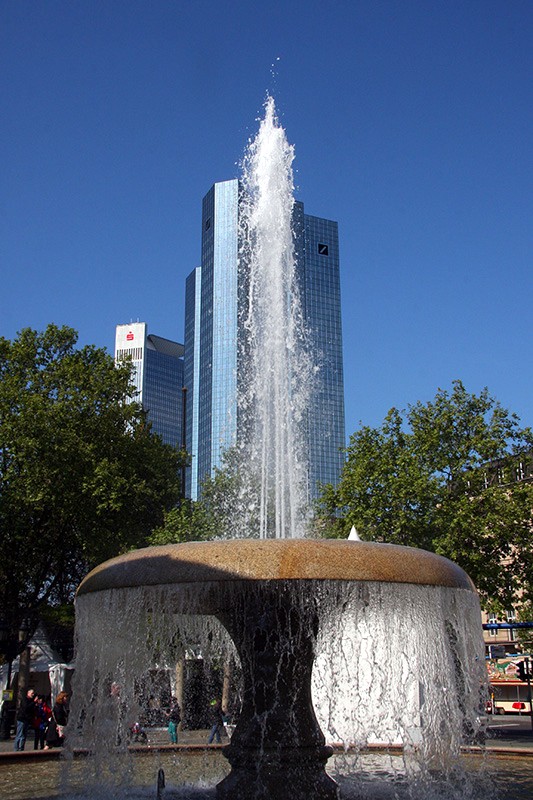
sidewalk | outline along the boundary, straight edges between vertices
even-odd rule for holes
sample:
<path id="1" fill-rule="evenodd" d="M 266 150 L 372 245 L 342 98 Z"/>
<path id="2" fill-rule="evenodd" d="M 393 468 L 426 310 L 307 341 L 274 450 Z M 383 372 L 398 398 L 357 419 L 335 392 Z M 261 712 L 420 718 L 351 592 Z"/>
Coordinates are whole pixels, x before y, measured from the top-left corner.
<path id="1" fill-rule="evenodd" d="M 509 726 L 503 725 L 494 726 L 489 725 L 487 734 L 486 747 L 492 751 L 500 751 L 511 752 L 524 755 L 533 755 L 533 732 L 528 719 L 527 727 L 518 728 L 513 726 L 513 723 L 509 723 Z"/>
<path id="2" fill-rule="evenodd" d="M 486 748 L 492 752 L 499 752 L 533 757 L 533 732 L 527 729 L 517 730 L 512 727 L 489 727 L 486 744 Z M 150 749 L 178 750 L 187 749 L 202 749 L 206 747 L 209 734 L 209 730 L 186 730 L 178 732 L 178 745 L 170 745 L 167 728 L 148 728 L 147 732 L 148 740 L 146 744 L 139 744 L 133 743 L 132 747 L 139 750 Z M 60 748 L 43 751 L 34 751 L 33 746 L 33 732 L 26 742 L 26 750 L 17 755 L 17 759 L 25 760 L 47 758 L 58 758 L 61 753 Z M 4 754 L 14 754 L 14 738 L 8 741 L 0 741 L 0 763 L 6 760 Z M 209 745 L 214 748 L 223 747 L 229 743 L 229 739 L 224 737 L 221 745 Z M 466 748 L 474 752 L 479 751 L 479 747 Z"/>
<path id="3" fill-rule="evenodd" d="M 169 749 L 176 748 L 182 749 L 186 747 L 199 748 L 207 747 L 207 742 L 209 735 L 209 730 L 186 730 L 178 732 L 178 745 L 170 745 L 167 728 L 148 728 L 146 732 L 148 740 L 146 744 L 132 743 L 132 747 L 140 749 L 144 747 Z M 32 757 L 57 758 L 61 752 L 61 748 L 55 748 L 47 750 L 34 750 L 34 736 L 32 730 L 26 741 L 25 750 L 19 755 L 27 759 Z M 14 753 L 14 736 L 9 740 L 0 740 L 0 755 Z M 229 738 L 224 737 L 221 745 L 212 745 L 209 747 L 219 747 L 229 743 Z"/>

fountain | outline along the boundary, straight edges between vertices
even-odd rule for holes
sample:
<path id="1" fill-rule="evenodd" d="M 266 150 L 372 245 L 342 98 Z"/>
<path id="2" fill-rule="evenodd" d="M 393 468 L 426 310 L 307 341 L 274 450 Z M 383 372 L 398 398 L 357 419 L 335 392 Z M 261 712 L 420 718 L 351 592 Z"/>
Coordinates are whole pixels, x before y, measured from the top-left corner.
<path id="1" fill-rule="evenodd" d="M 76 605 L 78 652 L 69 734 L 71 747 L 87 745 L 99 756 L 98 780 L 110 751 L 126 754 L 126 733 L 138 707 L 139 686 L 153 664 L 169 664 L 191 649 L 206 655 L 236 652 L 242 672 L 242 706 L 230 744 L 223 750 L 232 770 L 217 785 L 218 800 L 282 800 L 332 800 L 339 797 L 339 785 L 325 770 L 334 742 L 347 749 L 372 739 L 387 744 L 397 741 L 413 756 L 412 780 L 423 786 L 434 772 L 444 772 L 466 738 L 475 734 L 484 681 L 478 599 L 468 575 L 443 557 L 410 548 L 357 541 L 305 540 L 305 457 L 301 434 L 314 369 L 309 357 L 299 301 L 292 240 L 292 151 L 275 116 L 273 101 L 269 98 L 260 131 L 245 157 L 241 263 L 248 266 L 249 302 L 243 322 L 243 352 L 248 359 L 250 380 L 238 401 L 248 439 L 241 448 L 253 486 L 259 486 L 258 509 L 259 526 L 250 539 L 225 540 L 148 548 L 117 557 L 93 570 L 79 586 Z M 127 778 L 128 760 L 112 769 L 119 782 Z"/>
<path id="2" fill-rule="evenodd" d="M 233 770 L 217 787 L 217 797 L 247 800 L 286 798 L 288 789 L 296 800 L 338 798 L 338 787 L 324 769 L 331 752 L 317 721 L 312 702 L 312 671 L 322 619 L 347 605 L 350 591 L 360 595 L 377 588 L 385 594 L 395 588 L 417 587 L 426 593 L 427 603 L 436 595 L 435 609 L 438 640 L 434 642 L 434 652 L 424 653 L 426 668 L 437 684 L 427 683 L 423 710 L 428 716 L 428 729 L 435 726 L 448 754 L 462 743 L 465 722 L 473 726 L 480 698 L 481 670 L 462 669 L 458 660 L 462 655 L 476 664 L 463 624 L 465 617 L 470 621 L 479 613 L 476 594 L 467 575 L 449 560 L 426 552 L 404 547 L 352 541 L 298 540 L 243 540 L 191 543 L 142 549 L 106 562 L 88 575 L 79 587 L 77 603 L 80 635 L 96 621 L 101 634 L 111 607 L 150 615 L 171 614 L 167 624 L 179 631 L 180 639 L 188 636 L 180 615 L 213 615 L 221 622 L 236 646 L 243 672 L 242 709 L 231 742 L 224 752 Z M 441 697 L 443 674 L 434 665 L 444 659 L 451 700 L 445 703 Z M 106 672 L 101 663 L 85 664 L 82 654 L 82 666 L 90 675 Z M 89 708 L 75 701 L 73 710 L 78 720 L 87 719 Z M 119 653 L 129 652 L 122 643 L 122 631 L 115 632 Z M 118 663 L 107 662 L 107 672 L 119 669 Z M 339 693 L 339 687 L 330 686 L 330 700 Z M 464 620 L 458 622 L 451 616 L 460 609 Z M 141 660 L 128 668 L 134 673 L 140 669 Z M 110 650 L 108 635 L 104 637 L 106 653 Z M 433 760 L 439 748 L 433 740 Z M 163 637 L 163 627 L 158 630 L 157 638 Z M 92 651 L 86 641 L 83 650 Z"/>

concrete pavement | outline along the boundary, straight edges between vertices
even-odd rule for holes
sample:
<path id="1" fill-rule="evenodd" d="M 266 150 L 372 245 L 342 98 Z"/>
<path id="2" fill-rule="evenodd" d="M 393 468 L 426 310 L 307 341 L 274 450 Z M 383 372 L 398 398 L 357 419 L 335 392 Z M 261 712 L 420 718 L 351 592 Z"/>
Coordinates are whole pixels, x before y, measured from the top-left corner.
<path id="1" fill-rule="evenodd" d="M 527 756 L 533 756 L 533 733 L 529 716 L 507 715 L 501 716 L 489 717 L 488 723 L 486 747 L 495 752 L 504 752 Z M 178 737 L 179 741 L 178 745 L 170 745 L 166 728 L 147 728 L 148 740 L 146 744 L 132 744 L 140 749 L 146 747 L 150 749 L 202 749 L 207 746 L 209 730 L 184 730 L 179 732 Z M 28 760 L 46 758 L 58 758 L 62 749 L 54 749 L 43 751 L 34 751 L 33 746 L 33 733 L 32 731 L 26 743 L 26 749 L 21 753 L 15 754 L 13 750 L 14 744 L 14 737 L 7 741 L 0 741 L 0 763 L 5 762 L 11 753 L 17 760 Z M 209 747 L 222 747 L 230 742 L 226 736 L 222 741 L 222 745 L 212 745 Z"/>

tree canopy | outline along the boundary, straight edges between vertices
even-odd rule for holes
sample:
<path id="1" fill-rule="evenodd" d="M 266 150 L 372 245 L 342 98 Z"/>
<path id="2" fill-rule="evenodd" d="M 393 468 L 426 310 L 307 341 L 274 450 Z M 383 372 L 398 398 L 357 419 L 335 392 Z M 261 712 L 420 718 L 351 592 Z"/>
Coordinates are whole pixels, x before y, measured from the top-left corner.
<path id="1" fill-rule="evenodd" d="M 518 417 L 503 408 L 485 389 L 478 395 L 468 393 L 460 381 L 455 381 L 450 392 L 439 389 L 433 401 L 419 402 L 404 411 L 392 408 L 379 428 L 363 427 L 351 436 L 346 452 L 347 458 L 338 487 L 324 486 L 318 514 L 327 526 L 327 535 L 345 537 L 354 525 L 361 538 L 425 548 L 451 558 L 470 574 L 486 604 L 505 608 L 533 596 L 533 483 L 523 479 L 531 468 L 533 437 L 530 429 L 521 427 Z"/>
<path id="2" fill-rule="evenodd" d="M 226 450 L 222 455 L 220 466 L 215 468 L 212 476 L 208 476 L 202 481 L 200 497 L 197 501 L 184 500 L 165 514 L 164 524 L 155 530 L 150 538 L 150 542 L 154 545 L 176 543 L 216 538 L 246 538 L 258 535 L 258 493 L 246 468 L 242 463 L 241 453 L 236 446 Z"/>
<path id="3" fill-rule="evenodd" d="M 165 513 L 163 523 L 154 530 L 149 539 L 149 543 L 153 545 L 162 545 L 180 543 L 191 541 L 199 541 L 216 537 L 216 527 L 215 520 L 211 518 L 201 500 L 195 501 L 185 499 Z"/>
<path id="4" fill-rule="evenodd" d="M 77 348 L 77 334 L 72 328 L 51 325 L 43 332 L 25 328 L 15 340 L 0 339 L 0 616 L 11 631 L 19 631 L 23 622 L 30 636 L 43 604 L 59 605 L 72 600 L 76 586 L 87 570 L 101 561 L 132 548 L 144 545 L 151 530 L 162 522 L 164 512 L 178 499 L 181 455 L 152 434 L 141 406 L 136 402 L 130 364 L 115 365 L 113 358 L 104 350 L 91 346 Z"/>

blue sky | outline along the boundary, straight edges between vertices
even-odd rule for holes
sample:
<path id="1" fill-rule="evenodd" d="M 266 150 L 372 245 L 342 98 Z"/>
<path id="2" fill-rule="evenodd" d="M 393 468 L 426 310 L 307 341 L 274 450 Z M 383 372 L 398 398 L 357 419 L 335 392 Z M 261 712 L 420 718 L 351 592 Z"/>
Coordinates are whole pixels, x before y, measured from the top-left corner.
<path id="1" fill-rule="evenodd" d="M 10 338 L 27 325 L 41 330 L 50 322 L 75 326 L 82 342 L 113 348 L 115 323 L 139 319 L 158 335 L 183 340 L 184 277 L 199 263 L 201 199 L 214 181 L 235 178 L 247 140 L 255 134 L 267 91 L 273 94 L 289 141 L 295 145 L 297 194 L 307 213 L 339 220 L 341 254 L 347 436 L 362 424 L 379 425 L 389 408 L 427 400 L 458 377 L 472 393 L 485 387 L 526 424 L 532 424 L 531 320 L 533 236 L 533 5 L 532 0 L 319 0 L 273 0 L 260 6 L 241 0 L 146 0 L 0 0 L 0 164 L 0 260 L 2 275 L 0 334 Z"/>

